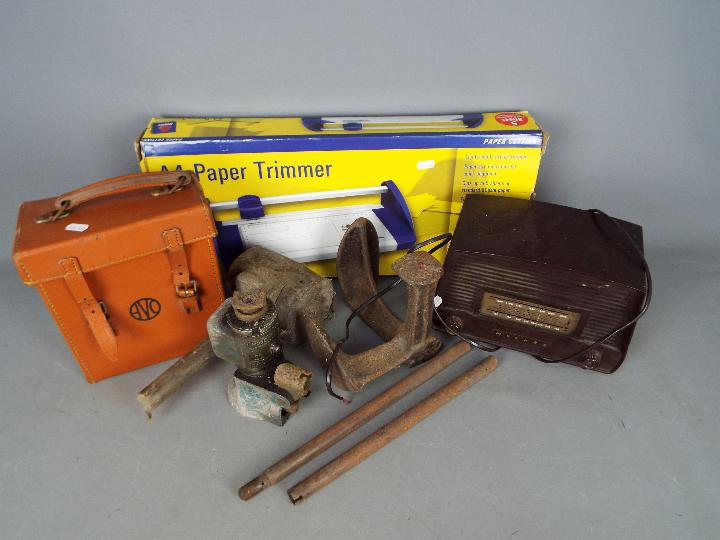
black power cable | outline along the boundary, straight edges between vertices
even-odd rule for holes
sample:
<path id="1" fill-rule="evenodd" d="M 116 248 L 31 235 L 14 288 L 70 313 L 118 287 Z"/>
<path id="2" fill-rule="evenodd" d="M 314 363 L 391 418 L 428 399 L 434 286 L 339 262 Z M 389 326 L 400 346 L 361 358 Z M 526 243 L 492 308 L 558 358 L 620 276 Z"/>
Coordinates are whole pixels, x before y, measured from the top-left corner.
<path id="1" fill-rule="evenodd" d="M 589 209 L 588 212 L 592 215 L 599 215 L 608 219 L 616 228 L 622 232 L 625 238 L 633 249 L 638 257 L 642 268 L 644 272 L 645 282 L 645 293 L 642 305 L 637 314 L 625 323 L 605 335 L 591 344 L 575 352 L 560 359 L 555 360 L 533 355 L 538 360 L 548 363 L 555 363 L 564 362 L 586 353 L 610 339 L 628 328 L 639 320 L 648 311 L 652 296 L 652 279 L 649 267 L 642 251 L 636 242 L 624 228 L 613 218 L 602 211 L 597 209 Z"/>

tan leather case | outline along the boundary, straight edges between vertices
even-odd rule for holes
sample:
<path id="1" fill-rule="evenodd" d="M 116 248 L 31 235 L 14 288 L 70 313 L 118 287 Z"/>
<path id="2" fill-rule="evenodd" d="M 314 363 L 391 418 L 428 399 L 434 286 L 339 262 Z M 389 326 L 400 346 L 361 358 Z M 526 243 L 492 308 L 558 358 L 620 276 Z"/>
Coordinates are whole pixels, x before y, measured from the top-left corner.
<path id="1" fill-rule="evenodd" d="M 51 199 L 23 203 L 19 210 L 13 256 L 20 275 L 25 283 L 38 289 L 89 382 L 96 381 L 184 354 L 206 335 L 206 320 L 225 297 L 214 245 L 216 230 L 210 209 L 193 173 L 184 171 L 162 173 L 144 173 L 108 179 Z"/>

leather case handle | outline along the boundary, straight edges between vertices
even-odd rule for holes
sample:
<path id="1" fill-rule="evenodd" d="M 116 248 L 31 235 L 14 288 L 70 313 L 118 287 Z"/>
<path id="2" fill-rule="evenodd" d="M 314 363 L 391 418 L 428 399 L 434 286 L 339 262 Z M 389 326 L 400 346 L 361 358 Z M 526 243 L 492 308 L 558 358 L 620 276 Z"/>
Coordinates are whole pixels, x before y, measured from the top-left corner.
<path id="1" fill-rule="evenodd" d="M 167 172 L 140 173 L 116 177 L 99 181 L 84 187 L 66 193 L 56 198 L 54 202 L 54 210 L 35 218 L 35 223 L 44 223 L 53 222 L 69 215 L 71 211 L 80 205 L 91 200 L 115 194 L 154 187 L 159 188 L 152 191 L 153 196 L 169 195 L 196 181 L 194 173 L 187 171 L 173 171 Z"/>

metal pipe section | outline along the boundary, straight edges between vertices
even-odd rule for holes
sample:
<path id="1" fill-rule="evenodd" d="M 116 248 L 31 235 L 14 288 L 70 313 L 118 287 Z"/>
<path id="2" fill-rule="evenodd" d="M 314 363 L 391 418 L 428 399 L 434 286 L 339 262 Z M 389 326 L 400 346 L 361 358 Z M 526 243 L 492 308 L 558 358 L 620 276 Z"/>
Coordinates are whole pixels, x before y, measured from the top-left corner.
<path id="1" fill-rule="evenodd" d="M 400 415 L 376 431 L 356 445 L 291 488 L 287 492 L 293 504 L 298 504 L 330 483 L 338 477 L 366 459 L 440 408 L 447 403 L 495 370 L 497 366 L 497 359 L 493 356 L 489 356 L 446 385 Z"/>
<path id="2" fill-rule="evenodd" d="M 414 390 L 450 365 L 470 350 L 470 346 L 461 340 L 413 371 L 406 377 L 363 405 L 340 421 L 313 438 L 265 470 L 257 477 L 240 488 L 239 495 L 242 500 L 248 500 L 266 488 L 277 483 L 363 425 L 403 397 Z"/>

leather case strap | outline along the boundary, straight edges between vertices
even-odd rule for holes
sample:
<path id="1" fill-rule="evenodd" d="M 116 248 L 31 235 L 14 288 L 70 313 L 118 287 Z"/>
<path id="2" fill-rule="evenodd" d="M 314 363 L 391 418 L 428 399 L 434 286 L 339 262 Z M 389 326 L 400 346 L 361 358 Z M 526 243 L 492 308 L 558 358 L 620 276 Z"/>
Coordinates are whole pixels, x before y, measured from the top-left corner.
<path id="1" fill-rule="evenodd" d="M 142 173 L 116 177 L 100 181 L 66 193 L 56 198 L 53 204 L 54 210 L 35 218 L 36 223 L 43 223 L 52 222 L 67 216 L 73 209 L 84 203 L 94 199 L 120 193 L 154 187 L 159 188 L 151 193 L 156 196 L 170 194 L 175 192 L 195 181 L 194 173 L 187 171 L 173 171 L 169 172 Z"/>
<path id="2" fill-rule="evenodd" d="M 191 276 L 186 252 L 181 232 L 179 228 L 174 228 L 161 232 L 167 248 L 167 252 L 170 264 L 173 283 L 175 287 L 175 292 L 182 306 L 186 313 L 192 313 L 200 310 L 199 297 L 197 282 Z"/>
<path id="3" fill-rule="evenodd" d="M 111 361 L 115 362 L 119 360 L 117 342 L 115 333 L 107 318 L 105 307 L 94 297 L 85 278 L 77 258 L 70 257 L 59 260 L 59 263 L 64 273 L 64 279 L 73 297 L 78 304 L 101 350 Z"/>

